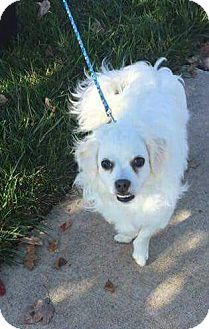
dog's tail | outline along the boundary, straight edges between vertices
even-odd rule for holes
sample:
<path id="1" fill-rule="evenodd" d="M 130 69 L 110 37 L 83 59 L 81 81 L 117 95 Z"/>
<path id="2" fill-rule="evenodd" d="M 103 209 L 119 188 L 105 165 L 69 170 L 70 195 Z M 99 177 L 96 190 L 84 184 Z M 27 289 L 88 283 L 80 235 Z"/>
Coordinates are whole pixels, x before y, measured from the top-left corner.
<path id="1" fill-rule="evenodd" d="M 72 97 L 70 100 L 70 112 L 76 116 L 78 121 L 79 130 L 85 132 L 91 131 L 108 122 L 104 107 L 97 90 L 92 77 L 85 72 L 86 80 L 79 82 L 75 90 L 75 92 L 71 93 Z M 108 104 L 113 112 L 113 115 L 119 111 L 121 98 L 117 96 L 121 94 L 125 86 L 125 75 L 123 69 L 117 70 L 112 69 L 104 60 L 100 71 L 96 73 L 98 80 L 106 99 Z"/>
<path id="2" fill-rule="evenodd" d="M 183 84 L 183 80 L 181 77 L 175 76 L 169 68 L 165 67 L 160 68 L 161 64 L 167 59 L 163 57 L 157 60 L 154 66 L 145 61 L 140 61 L 132 65 L 125 67 L 123 67 L 119 70 L 115 70 L 110 67 L 104 62 L 102 64 L 101 71 L 97 73 L 97 77 L 106 99 L 112 111 L 112 112 L 117 121 L 126 109 L 127 97 L 135 97 L 148 91 L 152 88 L 161 88 L 169 91 L 170 92 L 177 92 L 179 81 Z M 108 122 L 104 107 L 97 90 L 92 77 L 86 74 L 87 79 L 77 85 L 75 92 L 71 94 L 74 98 L 70 100 L 70 112 L 77 116 L 79 130 L 83 132 L 88 132 L 93 130 Z"/>

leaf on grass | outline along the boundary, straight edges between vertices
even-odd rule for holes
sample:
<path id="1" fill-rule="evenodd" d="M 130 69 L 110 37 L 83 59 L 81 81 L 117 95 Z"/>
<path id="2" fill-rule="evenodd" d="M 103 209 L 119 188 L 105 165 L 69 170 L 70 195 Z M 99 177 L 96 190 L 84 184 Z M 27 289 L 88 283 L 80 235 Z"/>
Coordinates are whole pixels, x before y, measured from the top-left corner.
<path id="1" fill-rule="evenodd" d="M 55 262 L 55 264 L 54 265 L 57 270 L 58 270 L 62 267 L 67 264 L 67 260 L 65 258 L 61 257 L 59 257 Z"/>
<path id="2" fill-rule="evenodd" d="M 41 239 L 37 237 L 32 236 L 30 237 L 25 237 L 21 239 L 21 243 L 31 245 L 38 246 L 42 246 L 43 244 L 42 240 Z"/>
<path id="3" fill-rule="evenodd" d="M 108 280 L 105 285 L 104 288 L 105 290 L 110 292 L 113 293 L 115 292 L 116 288 L 114 284 L 108 279 Z"/>
<path id="4" fill-rule="evenodd" d="M 54 53 L 53 48 L 49 45 L 48 45 L 45 52 L 47 58 L 48 57 L 54 57 Z"/>
<path id="5" fill-rule="evenodd" d="M 48 13 L 51 6 L 50 1 L 46 0 L 41 1 L 43 2 L 37 2 L 38 6 L 39 4 L 38 17 L 40 18 L 42 17 Z"/>
<path id="6" fill-rule="evenodd" d="M 48 247 L 48 251 L 51 252 L 55 252 L 58 248 L 58 241 L 57 240 L 53 240 L 49 242 Z"/>
<path id="7" fill-rule="evenodd" d="M 1 297 L 5 295 L 6 291 L 5 285 L 4 284 L 2 280 L 0 278 L 0 295 Z"/>
<path id="8" fill-rule="evenodd" d="M 94 23 L 93 23 L 91 28 L 92 32 L 97 34 L 98 33 L 104 33 L 105 31 L 105 30 L 102 25 L 100 21 L 97 19 L 95 19 Z"/>
<path id="9" fill-rule="evenodd" d="M 52 112 L 53 113 L 55 113 L 56 109 L 56 107 L 52 105 L 51 101 L 47 96 L 45 99 L 45 104 L 46 108 Z"/>
<path id="10" fill-rule="evenodd" d="M 6 104 L 8 101 L 8 99 L 6 98 L 7 97 L 2 94 L 0 94 L 0 106 Z"/>
<path id="11" fill-rule="evenodd" d="M 35 264 L 38 258 L 36 254 L 36 246 L 34 245 L 29 244 L 26 248 L 26 253 L 24 261 L 24 266 L 30 270 L 32 270 L 35 266 Z"/>
<path id="12" fill-rule="evenodd" d="M 45 325 L 49 324 L 54 315 L 55 310 L 54 306 L 49 298 L 45 298 L 45 299 L 42 300 L 42 299 L 37 300 L 33 305 L 29 306 L 25 309 L 23 321 L 25 325 L 38 323 L 40 322 L 44 325 Z"/>
<path id="13" fill-rule="evenodd" d="M 64 232 L 72 226 L 72 222 L 73 223 L 71 219 L 68 220 L 60 225 L 60 228 L 62 232 Z"/>

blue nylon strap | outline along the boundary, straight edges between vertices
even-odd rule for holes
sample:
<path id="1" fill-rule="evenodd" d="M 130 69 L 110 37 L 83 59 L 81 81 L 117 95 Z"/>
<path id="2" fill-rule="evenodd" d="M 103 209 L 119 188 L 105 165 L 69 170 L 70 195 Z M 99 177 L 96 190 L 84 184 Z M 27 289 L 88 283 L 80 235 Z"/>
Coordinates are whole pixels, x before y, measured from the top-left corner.
<path id="1" fill-rule="evenodd" d="M 78 42 L 87 65 L 92 77 L 99 94 L 102 102 L 104 106 L 107 116 L 112 120 L 110 121 L 116 122 L 113 116 L 110 108 L 106 100 L 102 90 L 98 81 L 97 76 L 94 70 L 89 57 L 82 40 L 76 24 L 71 11 L 68 5 L 67 0 L 62 0 L 66 11 L 76 36 Z"/>

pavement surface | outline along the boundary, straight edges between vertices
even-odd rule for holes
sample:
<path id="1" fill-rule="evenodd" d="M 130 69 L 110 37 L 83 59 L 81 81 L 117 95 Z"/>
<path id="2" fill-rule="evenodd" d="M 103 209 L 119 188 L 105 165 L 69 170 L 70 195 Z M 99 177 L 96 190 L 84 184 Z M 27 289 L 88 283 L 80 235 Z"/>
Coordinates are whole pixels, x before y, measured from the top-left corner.
<path id="1" fill-rule="evenodd" d="M 82 210 L 82 203 L 79 197 L 74 197 L 55 207 L 48 217 L 47 223 L 52 229 L 49 236 L 43 237 L 44 245 L 38 248 L 38 261 L 36 267 L 31 271 L 22 266 L 14 267 L 4 267 L 1 271 L 1 277 L 5 284 L 7 289 L 6 295 L 0 299 L 0 308 L 4 317 L 9 323 L 18 328 L 43 329 L 42 324 L 22 325 L 22 317 L 25 307 L 32 304 L 38 299 L 49 296 L 55 307 L 55 314 L 50 323 L 44 327 L 48 329 L 154 329 L 162 328 L 167 329 L 185 329 L 197 326 L 205 317 L 209 308 L 209 220 L 208 216 L 209 204 L 209 72 L 198 71 L 197 77 L 186 79 L 186 89 L 191 117 L 189 127 L 189 141 L 190 147 L 189 168 L 186 174 L 186 179 L 190 185 L 189 190 L 178 204 L 176 211 L 169 226 L 151 239 L 150 250 L 150 256 L 147 266 L 140 268 L 132 259 L 132 244 L 119 244 L 113 241 L 114 231 L 112 226 L 107 223 L 97 213 L 90 213 Z M 54 268 L 54 262 L 60 255 L 69 262 L 59 270 Z M 48 251 L 47 244 L 50 239 L 58 240 L 58 250 L 54 253 Z M 62 234 L 58 226 L 70 218 L 73 222 L 71 227 Z M 104 286 L 108 279 L 115 285 L 116 289 L 114 293 L 105 290 Z"/>

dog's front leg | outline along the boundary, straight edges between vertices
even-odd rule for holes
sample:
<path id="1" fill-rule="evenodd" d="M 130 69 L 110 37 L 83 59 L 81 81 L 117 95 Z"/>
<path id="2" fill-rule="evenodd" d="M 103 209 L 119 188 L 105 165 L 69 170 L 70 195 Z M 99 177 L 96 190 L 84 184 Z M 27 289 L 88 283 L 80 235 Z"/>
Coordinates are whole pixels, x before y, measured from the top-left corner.
<path id="1" fill-rule="evenodd" d="M 174 210 L 174 205 L 172 206 L 166 207 L 163 209 L 161 208 L 157 214 L 156 212 L 154 217 L 149 218 L 149 223 L 153 224 L 142 227 L 133 243 L 134 250 L 133 251 L 133 255 L 132 255 L 134 259 L 138 265 L 143 266 L 145 265 L 149 255 L 149 243 L 152 236 L 158 231 L 165 228 L 169 221 Z"/>
<path id="2" fill-rule="evenodd" d="M 142 228 L 135 240 L 134 239 L 133 246 L 133 255 L 132 255 L 134 259 L 138 265 L 143 266 L 145 265 L 149 255 L 149 244 L 151 236 L 156 232 L 149 228 Z"/>

